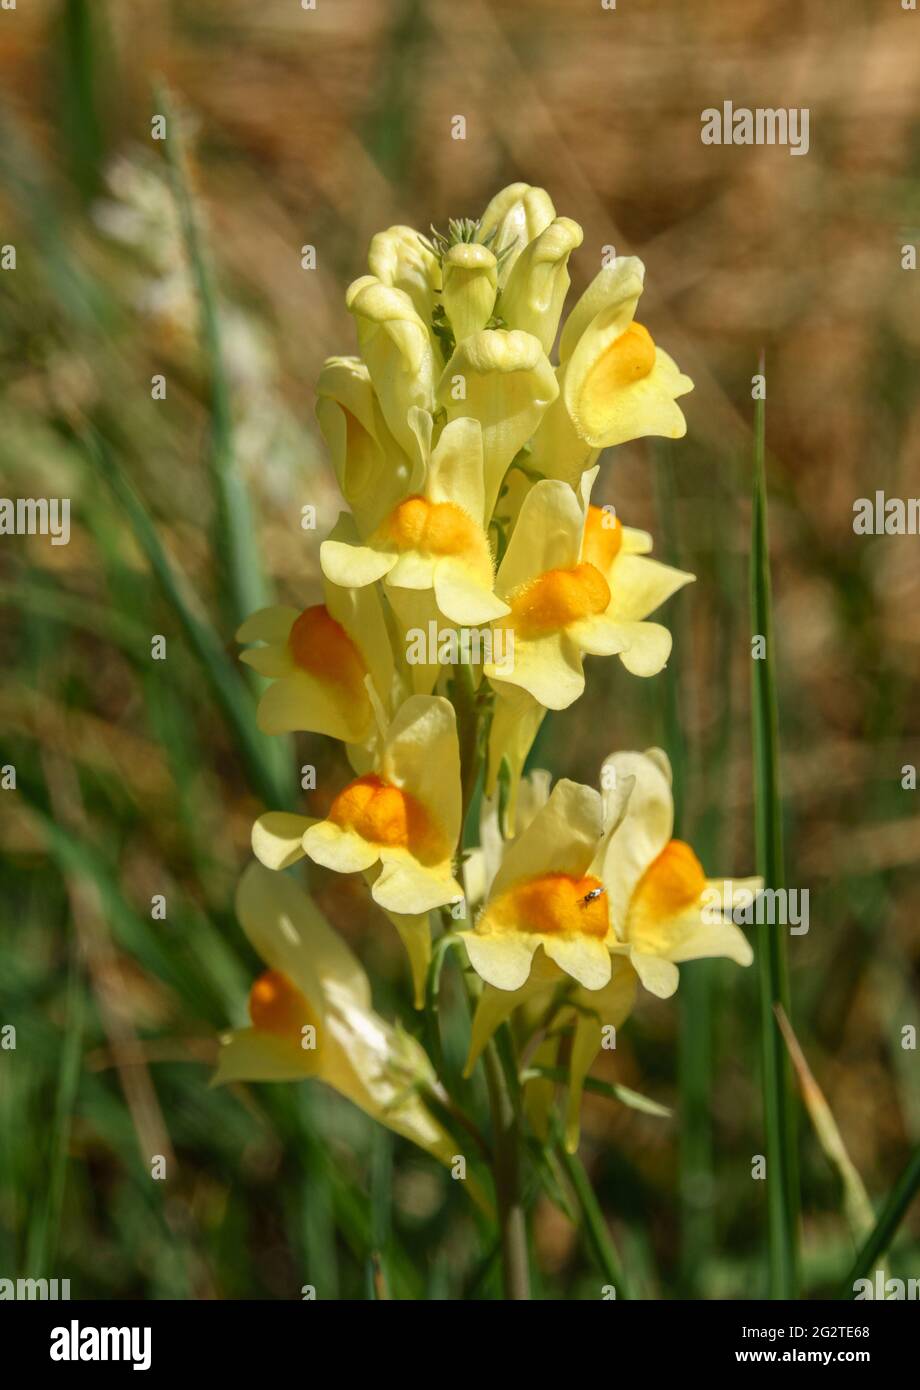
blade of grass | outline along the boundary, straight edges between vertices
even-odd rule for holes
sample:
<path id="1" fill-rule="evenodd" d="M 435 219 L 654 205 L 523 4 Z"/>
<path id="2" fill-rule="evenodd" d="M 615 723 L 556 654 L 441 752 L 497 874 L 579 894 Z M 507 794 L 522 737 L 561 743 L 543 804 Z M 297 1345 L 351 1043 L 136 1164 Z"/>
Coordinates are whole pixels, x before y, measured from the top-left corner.
<path id="1" fill-rule="evenodd" d="M 612 1239 L 603 1213 L 581 1159 L 577 1155 L 568 1153 L 559 1134 L 557 1145 L 558 1156 L 575 1194 L 583 1219 L 582 1229 L 585 1241 L 607 1282 L 615 1288 L 617 1299 L 629 1299 L 630 1293 L 619 1256 Z"/>
<path id="2" fill-rule="evenodd" d="M 586 1076 L 583 1083 L 583 1091 L 616 1101 L 634 1110 L 661 1118 L 673 1118 L 673 1112 L 665 1106 L 625 1086 L 615 1083 L 606 1082 L 599 1078 Z M 563 1067 L 533 1066 L 521 1073 L 521 1083 L 537 1077 L 564 1083 L 569 1080 L 569 1072 Z"/>
<path id="3" fill-rule="evenodd" d="M 210 381 L 210 411 L 211 415 L 210 464 L 217 503 L 217 525 L 214 549 L 220 561 L 229 592 L 229 614 L 235 627 L 266 602 L 266 592 L 248 493 L 237 466 L 230 389 L 225 363 L 216 288 L 193 200 L 181 125 L 165 88 L 158 86 L 154 94 L 158 114 L 165 115 L 166 129 L 165 150 L 170 177 L 198 299 L 201 341 Z"/>
<path id="4" fill-rule="evenodd" d="M 27 1248 L 26 1273 L 29 1278 L 55 1278 L 53 1268 L 60 1231 L 66 1179 L 71 1125 L 79 1085 L 86 999 L 77 943 L 72 942 L 66 1006 L 66 1027 L 63 1033 L 48 1168 L 48 1180 L 43 1185 L 43 1197 L 30 1223 Z"/>
<path id="5" fill-rule="evenodd" d="M 865 1278 L 888 1249 L 903 1217 L 920 1190 L 920 1144 L 914 1150 L 905 1168 L 891 1192 L 875 1225 L 860 1250 L 841 1292 L 841 1298 L 850 1299 L 854 1297 L 854 1286 L 857 1279 Z"/>
<path id="6" fill-rule="evenodd" d="M 757 926 L 757 955 L 760 991 L 760 1025 L 767 1168 L 766 1174 L 769 1235 L 770 1297 L 777 1299 L 796 1298 L 798 1281 L 799 1190 L 796 1123 L 790 1067 L 773 1007 L 778 1003 L 789 1016 L 789 994 L 785 939 L 781 930 L 765 921 Z M 754 401 L 754 467 L 751 560 L 751 611 L 753 636 L 762 638 L 765 649 L 762 659 L 752 659 L 752 730 L 757 871 L 767 888 L 780 889 L 786 885 L 779 771 L 779 744 L 768 532 L 765 460 L 765 401 Z"/>
<path id="7" fill-rule="evenodd" d="M 861 1176 L 852 1162 L 829 1105 L 810 1068 L 796 1036 L 782 1007 L 777 1004 L 775 1012 L 800 1084 L 805 1105 L 824 1153 L 838 1172 L 843 1186 L 845 1214 L 855 1241 L 864 1240 L 874 1225 L 875 1216 Z"/>
<path id="8" fill-rule="evenodd" d="M 712 1124 L 713 1047 L 712 1010 L 713 974 L 711 961 L 699 961 L 683 973 L 678 999 L 680 1038 L 678 1057 L 678 1077 L 680 1100 L 680 1179 L 681 1277 L 686 1295 L 697 1293 L 696 1282 L 710 1259 L 713 1241 L 713 1147 Z M 682 656 L 687 647 L 681 635 L 682 604 L 673 620 L 674 645 L 662 678 L 664 742 L 674 773 L 674 835 L 688 838 L 684 801 L 688 780 L 688 757 L 681 710 Z M 669 446 L 660 441 L 655 448 L 657 494 L 662 540 L 662 557 L 668 564 L 679 565 L 674 474 Z"/>
<path id="9" fill-rule="evenodd" d="M 106 482 L 126 514 L 138 543 L 149 563 L 152 571 L 178 619 L 189 645 L 199 660 L 215 700 L 233 734 L 253 789 L 270 807 L 289 807 L 295 802 L 291 780 L 279 777 L 276 761 L 269 756 L 268 741 L 256 728 L 253 704 L 241 676 L 233 669 L 215 631 L 194 599 L 190 585 L 173 560 L 168 557 L 155 528 L 136 492 L 112 460 L 105 442 L 96 434 L 83 434 L 82 439 L 89 458 Z"/>

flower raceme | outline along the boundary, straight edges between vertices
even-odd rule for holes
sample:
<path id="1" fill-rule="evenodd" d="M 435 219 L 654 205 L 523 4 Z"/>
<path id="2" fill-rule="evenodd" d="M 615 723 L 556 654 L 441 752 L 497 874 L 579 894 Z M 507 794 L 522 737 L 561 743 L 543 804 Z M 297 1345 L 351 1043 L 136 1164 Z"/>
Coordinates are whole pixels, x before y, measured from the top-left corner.
<path id="1" fill-rule="evenodd" d="M 333 1086 L 381 1121 L 443 1159 L 447 1136 L 423 1101 L 439 1084 L 422 1049 L 374 1015 L 364 971 L 285 872 L 303 858 L 341 874 L 360 874 L 407 947 L 417 1007 L 431 984 L 432 920 L 462 900 L 461 865 L 473 918 L 461 933 L 478 994 L 467 1066 L 471 1067 L 501 1022 L 532 1035 L 528 1054 L 542 1065 L 568 1067 L 567 1144 L 577 1143 L 581 1090 L 605 1030 L 625 1021 L 641 984 L 659 996 L 674 992 L 679 962 L 706 954 L 749 960 L 748 944 L 732 923 L 703 921 L 698 910 L 707 881 L 691 848 L 671 838 L 669 773 L 662 754 L 615 754 L 605 765 L 604 791 L 522 772 L 545 712 L 568 708 L 585 690 L 584 656 L 616 656 L 631 676 L 653 677 L 670 657 L 671 634 L 650 616 L 694 576 L 651 559 L 652 539 L 591 500 L 601 449 L 648 435 L 679 438 L 687 428 L 677 400 L 693 387 L 636 316 L 645 276 L 641 260 L 622 256 L 600 270 L 565 317 L 570 259 L 582 246 L 582 229 L 556 211 L 547 192 L 519 182 L 497 193 L 478 220 L 461 219 L 428 239 L 399 224 L 373 236 L 365 273 L 346 291 L 359 355 L 329 357 L 317 381 L 317 417 L 347 507 L 320 548 L 322 588 L 304 607 L 277 606 L 255 613 L 238 632 L 245 662 L 268 681 L 256 715 L 264 732 L 324 734 L 343 743 L 352 774 L 315 816 L 268 811 L 253 826 L 254 865 L 240 885 L 239 917 L 267 966 L 250 993 L 250 1027 L 230 1035 L 221 1053 L 218 1080 L 315 1077 Z M 410 634 L 429 631 L 460 638 L 472 628 L 489 635 L 480 663 L 462 654 L 451 668 L 410 654 Z M 462 852 L 463 828 L 484 752 L 481 848 Z M 534 1127 L 544 1135 L 555 1088 L 530 1076 L 524 1090 Z"/>

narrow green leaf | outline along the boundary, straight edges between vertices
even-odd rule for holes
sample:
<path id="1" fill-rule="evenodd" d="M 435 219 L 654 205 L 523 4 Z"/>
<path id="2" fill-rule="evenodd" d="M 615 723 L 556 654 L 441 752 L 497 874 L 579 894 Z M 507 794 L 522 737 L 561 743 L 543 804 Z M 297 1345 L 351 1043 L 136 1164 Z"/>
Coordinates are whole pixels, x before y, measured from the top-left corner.
<path id="1" fill-rule="evenodd" d="M 248 492 L 237 466 L 231 398 L 224 356 L 217 294 L 192 195 L 180 120 L 164 88 L 156 88 L 155 97 L 158 113 L 166 117 L 166 138 L 163 142 L 173 189 L 198 298 L 201 340 L 210 381 L 211 440 L 210 462 L 217 503 L 217 528 L 214 548 L 221 561 L 230 597 L 231 617 L 235 627 L 266 602 L 266 592 Z"/>
<path id="2" fill-rule="evenodd" d="M 253 702 L 241 677 L 231 664 L 214 629 L 201 609 L 186 578 L 164 550 L 155 527 L 136 492 L 123 474 L 115 465 L 103 440 L 95 433 L 82 435 L 87 454 L 124 510 L 139 545 L 180 623 L 190 647 L 199 659 L 216 702 L 233 734 L 253 789 L 268 806 L 282 808 L 293 804 L 293 795 L 290 783 L 276 774 L 277 765 L 270 756 L 266 738 L 256 730 Z"/>
<path id="3" fill-rule="evenodd" d="M 906 1166 L 890 1194 L 876 1224 L 861 1248 L 843 1288 L 841 1296 L 847 1299 L 854 1298 L 854 1285 L 858 1279 L 867 1277 L 879 1259 L 884 1256 L 904 1215 L 920 1190 L 920 1144 L 914 1150 Z"/>
<path id="4" fill-rule="evenodd" d="M 778 926 L 763 922 L 757 927 L 757 958 L 760 992 L 760 1021 L 769 1234 L 770 1297 L 786 1300 L 797 1296 L 798 1274 L 799 1186 L 795 1106 L 790 1066 L 773 1006 L 779 1004 L 790 1015 L 785 935 Z M 752 728 L 756 853 L 757 869 L 767 888 L 780 889 L 786 885 L 779 769 L 779 742 L 768 534 L 765 462 L 765 402 L 755 400 L 751 580 L 752 637 L 762 639 L 763 653 L 752 652 Z"/>
<path id="5" fill-rule="evenodd" d="M 640 1112 L 662 1118 L 673 1118 L 673 1110 L 627 1087 L 589 1076 L 584 1081 L 584 1090 L 618 1102 Z M 531 1079 L 542 1078 L 564 1083 L 569 1079 L 567 1069 L 556 1067 L 535 1066 L 524 1070 L 520 1079 L 522 1084 Z"/>

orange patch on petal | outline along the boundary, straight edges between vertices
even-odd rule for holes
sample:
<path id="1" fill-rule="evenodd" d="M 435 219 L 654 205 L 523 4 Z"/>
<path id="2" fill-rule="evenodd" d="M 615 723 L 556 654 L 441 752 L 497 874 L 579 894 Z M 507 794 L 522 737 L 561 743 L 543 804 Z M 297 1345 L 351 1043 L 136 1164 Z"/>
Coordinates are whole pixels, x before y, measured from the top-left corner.
<path id="1" fill-rule="evenodd" d="M 607 900 L 603 893 L 586 900 L 589 894 L 602 886 L 599 880 L 591 875 L 578 878 L 562 874 L 547 874 L 525 881 L 506 892 L 489 907 L 487 914 L 490 925 L 500 929 L 549 935 L 582 935 L 603 938 L 607 935 L 609 923 Z"/>
<path id="2" fill-rule="evenodd" d="M 561 630 L 575 621 L 604 612 L 610 603 L 610 589 L 604 577 L 592 563 L 583 562 L 573 568 L 549 570 L 519 588 L 510 598 L 511 614 L 506 623 L 525 639 L 538 637 Z"/>
<path id="3" fill-rule="evenodd" d="M 647 921 L 658 921 L 675 917 L 695 904 L 700 898 L 706 886 L 706 879 L 701 863 L 692 848 L 683 841 L 672 839 L 648 867 L 634 890 L 630 904 L 630 916 L 636 914 Z"/>
<path id="4" fill-rule="evenodd" d="M 249 999 L 249 1014 L 255 1029 L 301 1044 L 302 1028 L 308 1024 L 316 1025 L 316 1018 L 305 996 L 281 971 L 269 970 L 256 979 L 251 989 Z"/>
<path id="5" fill-rule="evenodd" d="M 425 808 L 408 793 L 385 782 L 375 774 L 368 774 L 349 784 L 334 799 L 327 818 L 342 829 L 349 829 L 371 844 L 389 848 L 405 848 L 421 863 L 431 864 L 443 862 L 450 852 L 442 833 Z"/>
<path id="6" fill-rule="evenodd" d="M 334 684 L 348 698 L 366 703 L 368 699 L 364 684 L 367 669 L 359 651 L 344 629 L 329 613 L 325 605 L 317 605 L 303 611 L 293 624 L 288 639 L 289 650 L 297 666 L 322 681 Z"/>
<path id="7" fill-rule="evenodd" d="M 611 511 L 606 511 L 601 507 L 590 505 L 587 514 L 582 550 L 582 559 L 592 564 L 603 574 L 607 573 L 622 547 L 623 529 L 619 518 Z"/>
<path id="8" fill-rule="evenodd" d="M 388 540 L 402 551 L 414 550 L 430 556 L 488 555 L 488 545 L 484 535 L 471 518 L 462 508 L 451 502 L 433 503 L 421 496 L 413 496 L 400 503 L 385 523 L 383 540 Z"/>
<path id="9" fill-rule="evenodd" d="M 583 394 L 590 400 L 599 401 L 647 377 L 655 366 L 655 344 L 647 329 L 639 323 L 633 322 L 601 354 L 588 373 L 583 386 Z"/>

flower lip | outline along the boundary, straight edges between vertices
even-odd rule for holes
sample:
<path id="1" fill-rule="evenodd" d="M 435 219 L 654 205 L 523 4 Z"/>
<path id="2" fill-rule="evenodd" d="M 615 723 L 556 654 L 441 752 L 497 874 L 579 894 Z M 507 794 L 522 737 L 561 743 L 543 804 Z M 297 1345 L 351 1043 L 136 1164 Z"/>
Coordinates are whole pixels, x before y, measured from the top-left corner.
<path id="1" fill-rule="evenodd" d="M 551 873 L 532 878 L 515 885 L 493 902 L 487 910 L 489 924 L 499 930 L 510 930 L 548 936 L 572 935 L 606 938 L 609 927 L 608 907 L 600 879 L 590 875 L 578 877 L 561 873 Z"/>
<path id="2" fill-rule="evenodd" d="M 372 773 L 363 776 L 348 784 L 334 799 L 327 819 L 340 828 L 350 830 L 369 843 L 390 849 L 399 848 L 408 850 L 421 864 L 439 864 L 450 855 L 443 833 L 424 806 L 408 793 Z"/>
<path id="3" fill-rule="evenodd" d="M 415 550 L 433 556 L 458 555 L 473 549 L 481 549 L 484 541 L 471 517 L 454 502 L 433 502 L 417 494 L 403 500 L 394 510 L 385 524 L 386 537 L 401 550 Z"/>
<path id="4" fill-rule="evenodd" d="M 584 561 L 571 568 L 548 570 L 521 586 L 510 598 L 512 613 L 509 622 L 523 639 L 534 638 L 556 632 L 581 619 L 605 612 L 610 602 L 610 589 L 604 576 L 594 564 Z"/>
<path id="5" fill-rule="evenodd" d="M 661 920 L 675 917 L 693 906 L 700 898 L 707 884 L 702 865 L 690 845 L 680 840 L 671 839 L 648 866 L 634 889 L 629 908 L 629 917 L 635 920 Z"/>
<path id="6" fill-rule="evenodd" d="M 357 648 L 340 623 L 332 617 L 325 605 L 321 604 L 305 609 L 294 621 L 287 640 L 292 659 L 300 669 L 320 678 L 331 681 L 355 693 L 362 692 L 366 666 Z"/>

